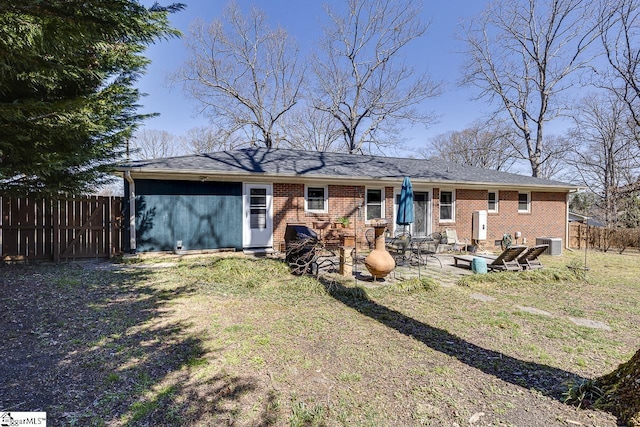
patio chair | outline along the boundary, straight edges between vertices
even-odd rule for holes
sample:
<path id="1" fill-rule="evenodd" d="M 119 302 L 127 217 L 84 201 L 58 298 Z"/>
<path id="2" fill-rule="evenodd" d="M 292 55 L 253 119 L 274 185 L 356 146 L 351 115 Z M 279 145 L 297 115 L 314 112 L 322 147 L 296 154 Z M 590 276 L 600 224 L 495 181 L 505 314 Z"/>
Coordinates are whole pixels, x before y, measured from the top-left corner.
<path id="1" fill-rule="evenodd" d="M 430 258 L 438 262 L 442 269 L 442 262 L 436 255 L 440 241 L 434 239 L 430 236 L 426 237 L 418 238 L 412 238 L 410 245 L 411 256 L 410 261 L 412 264 L 427 265 Z"/>
<path id="2" fill-rule="evenodd" d="M 487 259 L 487 268 L 490 270 L 497 270 L 520 271 L 522 268 L 517 259 L 527 248 L 526 246 L 512 246 L 504 250 L 501 254 L 496 257 L 488 255 L 476 255 L 475 257 L 482 257 Z M 471 266 L 474 256 L 466 255 L 456 255 L 454 258 L 455 267 L 461 262 L 466 263 Z"/>
<path id="3" fill-rule="evenodd" d="M 548 249 L 549 245 L 547 244 L 542 244 L 534 246 L 528 248 L 518 256 L 517 261 L 521 265 L 523 269 L 535 269 L 544 268 L 538 257 Z"/>
<path id="4" fill-rule="evenodd" d="M 366 239 L 369 250 L 372 250 L 375 246 L 375 229 L 373 228 L 367 228 L 365 231 L 365 239 Z"/>
<path id="5" fill-rule="evenodd" d="M 409 248 L 411 241 L 411 234 L 406 231 L 398 231 L 394 237 L 389 237 L 385 238 L 385 245 L 388 252 L 393 256 L 395 260 L 397 265 L 402 265 L 406 262 L 407 258 L 407 249 Z"/>
<path id="6" fill-rule="evenodd" d="M 453 251 L 462 251 L 467 249 L 467 243 L 459 240 L 457 235 L 457 231 L 454 229 L 445 229 L 445 234 L 447 241 L 446 243 L 449 245 L 453 245 Z"/>

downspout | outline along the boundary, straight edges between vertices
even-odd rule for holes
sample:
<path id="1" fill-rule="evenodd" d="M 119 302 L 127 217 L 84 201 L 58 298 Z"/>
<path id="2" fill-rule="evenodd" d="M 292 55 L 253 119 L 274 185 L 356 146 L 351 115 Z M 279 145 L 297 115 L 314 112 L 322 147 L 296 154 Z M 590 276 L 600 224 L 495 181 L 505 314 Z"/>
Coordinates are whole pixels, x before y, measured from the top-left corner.
<path id="1" fill-rule="evenodd" d="M 569 238 L 570 240 L 569 223 L 569 214 L 570 192 L 567 192 L 566 196 L 565 211 L 565 249 L 569 250 L 570 249 L 570 245 Z"/>
<path id="2" fill-rule="evenodd" d="M 569 209 L 570 202 L 570 198 L 571 194 L 577 192 L 577 190 L 573 191 L 570 190 L 566 195 L 565 214 L 565 249 L 570 250 L 571 250 L 570 233 L 569 221 L 569 217 L 570 207 Z"/>
<path id="3" fill-rule="evenodd" d="M 135 184 L 129 170 L 126 170 L 124 176 L 129 184 L 129 213 L 130 211 L 129 220 L 130 248 L 130 253 L 135 253 L 137 248 L 136 227 L 135 219 L 136 217 L 135 190 Z"/>

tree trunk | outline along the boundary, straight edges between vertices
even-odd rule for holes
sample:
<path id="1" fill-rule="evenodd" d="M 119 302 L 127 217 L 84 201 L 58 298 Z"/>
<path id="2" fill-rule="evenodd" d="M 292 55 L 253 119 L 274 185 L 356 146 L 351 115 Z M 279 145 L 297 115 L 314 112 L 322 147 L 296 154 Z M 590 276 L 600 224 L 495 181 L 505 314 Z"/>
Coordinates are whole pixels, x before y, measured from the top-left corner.
<path id="1" fill-rule="evenodd" d="M 612 372 L 597 379 L 597 384 L 604 392 L 603 396 L 595 402 L 594 407 L 608 411 L 619 417 L 619 421 L 626 424 L 631 427 L 636 427 L 640 426 L 640 350 L 638 350 L 632 358 L 627 362 L 618 366 L 618 368 Z"/>

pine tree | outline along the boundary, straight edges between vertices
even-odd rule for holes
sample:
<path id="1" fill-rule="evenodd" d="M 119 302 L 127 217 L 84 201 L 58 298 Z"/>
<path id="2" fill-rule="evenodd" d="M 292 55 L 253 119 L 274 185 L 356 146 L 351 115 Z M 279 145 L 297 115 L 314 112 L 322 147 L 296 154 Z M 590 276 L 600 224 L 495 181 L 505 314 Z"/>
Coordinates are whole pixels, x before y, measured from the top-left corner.
<path id="1" fill-rule="evenodd" d="M 136 0 L 23 0 L 19 2 L 0 0 L 0 192 L 7 194 L 56 194 L 61 192 L 76 193 L 85 191 L 107 180 L 114 161 L 121 158 L 128 138 L 146 116 L 136 112 L 140 95 L 134 84 L 150 61 L 143 56 L 144 49 L 156 40 L 180 35 L 169 25 L 168 14 L 182 9 L 184 5 L 178 4 L 162 7 L 156 4 L 147 9 Z"/>

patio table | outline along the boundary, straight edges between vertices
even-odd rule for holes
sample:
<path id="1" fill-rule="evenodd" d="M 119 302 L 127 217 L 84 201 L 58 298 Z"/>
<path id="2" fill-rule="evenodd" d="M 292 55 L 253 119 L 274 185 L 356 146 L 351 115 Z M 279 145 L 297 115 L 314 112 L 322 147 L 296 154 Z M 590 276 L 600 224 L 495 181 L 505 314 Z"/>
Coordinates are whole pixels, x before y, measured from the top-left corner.
<path id="1" fill-rule="evenodd" d="M 396 265 L 401 266 L 406 264 L 407 260 L 407 250 L 410 246 L 411 242 L 411 239 L 404 236 L 398 237 L 385 237 L 385 245 L 386 249 L 390 252 L 396 261 Z"/>
<path id="2" fill-rule="evenodd" d="M 430 237 L 416 237 L 411 239 L 409 247 L 411 252 L 411 256 L 410 260 L 420 264 L 427 265 L 429 258 L 436 260 L 442 268 L 442 263 L 436 255 L 438 247 L 440 242 Z"/>

